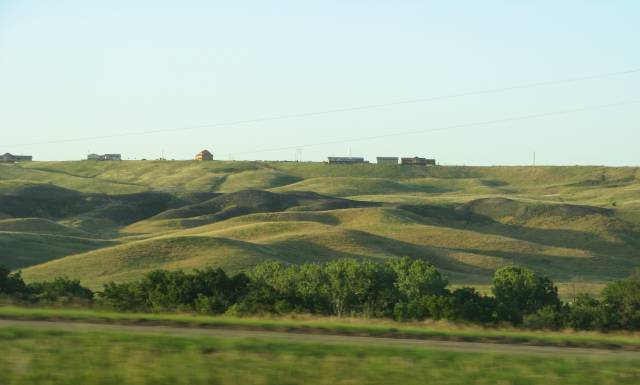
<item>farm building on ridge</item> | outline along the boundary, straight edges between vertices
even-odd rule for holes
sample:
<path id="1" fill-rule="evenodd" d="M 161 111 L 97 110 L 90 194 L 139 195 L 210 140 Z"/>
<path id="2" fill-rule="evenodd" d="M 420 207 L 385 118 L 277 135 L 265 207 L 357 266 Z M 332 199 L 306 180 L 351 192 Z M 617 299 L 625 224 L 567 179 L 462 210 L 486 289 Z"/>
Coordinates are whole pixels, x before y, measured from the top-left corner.
<path id="1" fill-rule="evenodd" d="M 397 165 L 399 160 L 399 158 L 397 157 L 377 157 L 377 164 L 392 165 Z"/>
<path id="2" fill-rule="evenodd" d="M 363 157 L 328 157 L 328 163 L 331 164 L 357 164 L 366 163 Z"/>
<path id="3" fill-rule="evenodd" d="M 34 157 L 27 155 L 15 155 L 8 153 L 3 154 L 5 155 L 0 155 L 0 162 L 5 163 L 11 163 L 28 161 L 32 161 Z"/>
<path id="4" fill-rule="evenodd" d="M 418 157 L 407 158 L 403 157 L 402 159 L 401 157 L 401 164 L 404 165 L 416 165 L 423 166 L 432 165 L 436 165 L 436 163 L 435 159 L 429 159 Z"/>
<path id="5" fill-rule="evenodd" d="M 87 156 L 87 160 L 106 161 L 121 161 L 122 159 L 121 155 L 119 154 L 105 154 L 101 155 L 97 154 L 90 154 Z"/>
<path id="6" fill-rule="evenodd" d="M 212 161 L 213 159 L 213 154 L 209 151 L 205 149 L 195 155 L 195 160 L 202 161 Z"/>

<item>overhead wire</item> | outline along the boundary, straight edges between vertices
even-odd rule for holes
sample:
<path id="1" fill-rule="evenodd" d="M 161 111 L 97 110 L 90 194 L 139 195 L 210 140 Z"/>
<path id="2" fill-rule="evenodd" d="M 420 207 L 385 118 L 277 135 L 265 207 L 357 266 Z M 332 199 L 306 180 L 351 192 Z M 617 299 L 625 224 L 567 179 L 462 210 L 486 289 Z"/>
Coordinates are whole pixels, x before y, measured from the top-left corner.
<path id="1" fill-rule="evenodd" d="M 433 132 L 444 131 L 467 128 L 479 126 L 497 124 L 520 121 L 532 119 L 536 119 L 553 116 L 565 115 L 596 110 L 602 109 L 606 109 L 630 105 L 639 104 L 640 100 L 630 100 L 622 102 L 590 106 L 572 109 L 560 110 L 503 118 L 444 126 L 433 129 L 422 129 L 376 135 L 347 139 L 304 144 L 281 147 L 275 147 L 253 151 L 237 152 L 232 155 L 244 155 L 304 148 L 327 145 L 348 143 L 399 136 L 420 134 Z"/>
<path id="2" fill-rule="evenodd" d="M 505 92 L 516 90 L 528 89 L 583 81 L 594 80 L 640 73 L 640 67 L 628 70 L 604 73 L 592 75 L 560 79 L 527 84 L 449 94 L 429 97 L 401 100 L 393 102 L 371 104 L 307 112 L 286 114 L 260 118 L 248 119 L 180 127 L 139 131 L 118 133 L 114 134 L 50 140 L 7 145 L 3 147 L 24 147 L 53 144 L 99 140 L 124 137 L 147 135 L 219 127 L 227 127 L 273 121 L 317 116 L 340 113 L 405 105 L 432 102 L 457 98 L 482 95 Z M 334 142 L 325 142 L 329 144 Z"/>

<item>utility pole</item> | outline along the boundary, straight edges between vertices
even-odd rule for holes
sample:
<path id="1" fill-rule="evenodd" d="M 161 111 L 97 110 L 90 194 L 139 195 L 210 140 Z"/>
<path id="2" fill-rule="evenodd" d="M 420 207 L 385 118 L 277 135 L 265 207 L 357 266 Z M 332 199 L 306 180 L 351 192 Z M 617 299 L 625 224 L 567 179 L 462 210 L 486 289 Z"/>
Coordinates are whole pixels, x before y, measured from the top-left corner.
<path id="1" fill-rule="evenodd" d="M 536 164 L 536 153 L 534 150 L 533 155 L 533 165 L 535 168 Z"/>

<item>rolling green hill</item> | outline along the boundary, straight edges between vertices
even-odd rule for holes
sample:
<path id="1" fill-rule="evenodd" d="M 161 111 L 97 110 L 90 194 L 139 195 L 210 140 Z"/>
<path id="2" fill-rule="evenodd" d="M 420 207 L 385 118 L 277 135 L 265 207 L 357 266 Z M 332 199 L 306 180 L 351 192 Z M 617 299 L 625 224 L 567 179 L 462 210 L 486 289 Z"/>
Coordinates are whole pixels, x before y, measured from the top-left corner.
<path id="1" fill-rule="evenodd" d="M 97 289 L 104 282 L 129 280 L 155 268 L 190 269 L 217 265 L 233 272 L 271 258 L 287 263 L 322 261 L 339 257 L 383 259 L 392 256 L 408 256 L 430 260 L 456 283 L 484 285 L 497 267 L 513 263 L 526 265 L 545 273 L 560 282 L 582 281 L 596 283 L 626 276 L 640 266 L 640 173 L 637 168 L 577 167 L 472 167 L 452 166 L 422 167 L 362 165 L 330 165 L 309 162 L 155 161 L 79 162 L 37 162 L 0 166 L 0 263 L 22 270 L 27 280 L 42 280 L 65 274 Z"/>

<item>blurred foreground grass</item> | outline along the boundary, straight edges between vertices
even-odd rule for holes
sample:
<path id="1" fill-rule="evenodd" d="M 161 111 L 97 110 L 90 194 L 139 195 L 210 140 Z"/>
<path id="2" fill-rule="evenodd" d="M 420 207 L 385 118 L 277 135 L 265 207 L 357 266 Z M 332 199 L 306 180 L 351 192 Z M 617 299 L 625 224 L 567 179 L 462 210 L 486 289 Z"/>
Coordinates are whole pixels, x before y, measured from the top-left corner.
<path id="1" fill-rule="evenodd" d="M 0 327 L 0 383 L 8 385 L 61 384 L 105 385 L 148 384 L 160 385 L 235 384 L 328 384 L 404 384 L 508 384 L 619 385 L 640 383 L 640 359 L 625 358 L 511 355 L 492 353 L 467 353 L 434 351 L 418 348 L 394 348 L 272 340 L 173 337 L 101 332 L 67 332 Z"/>

